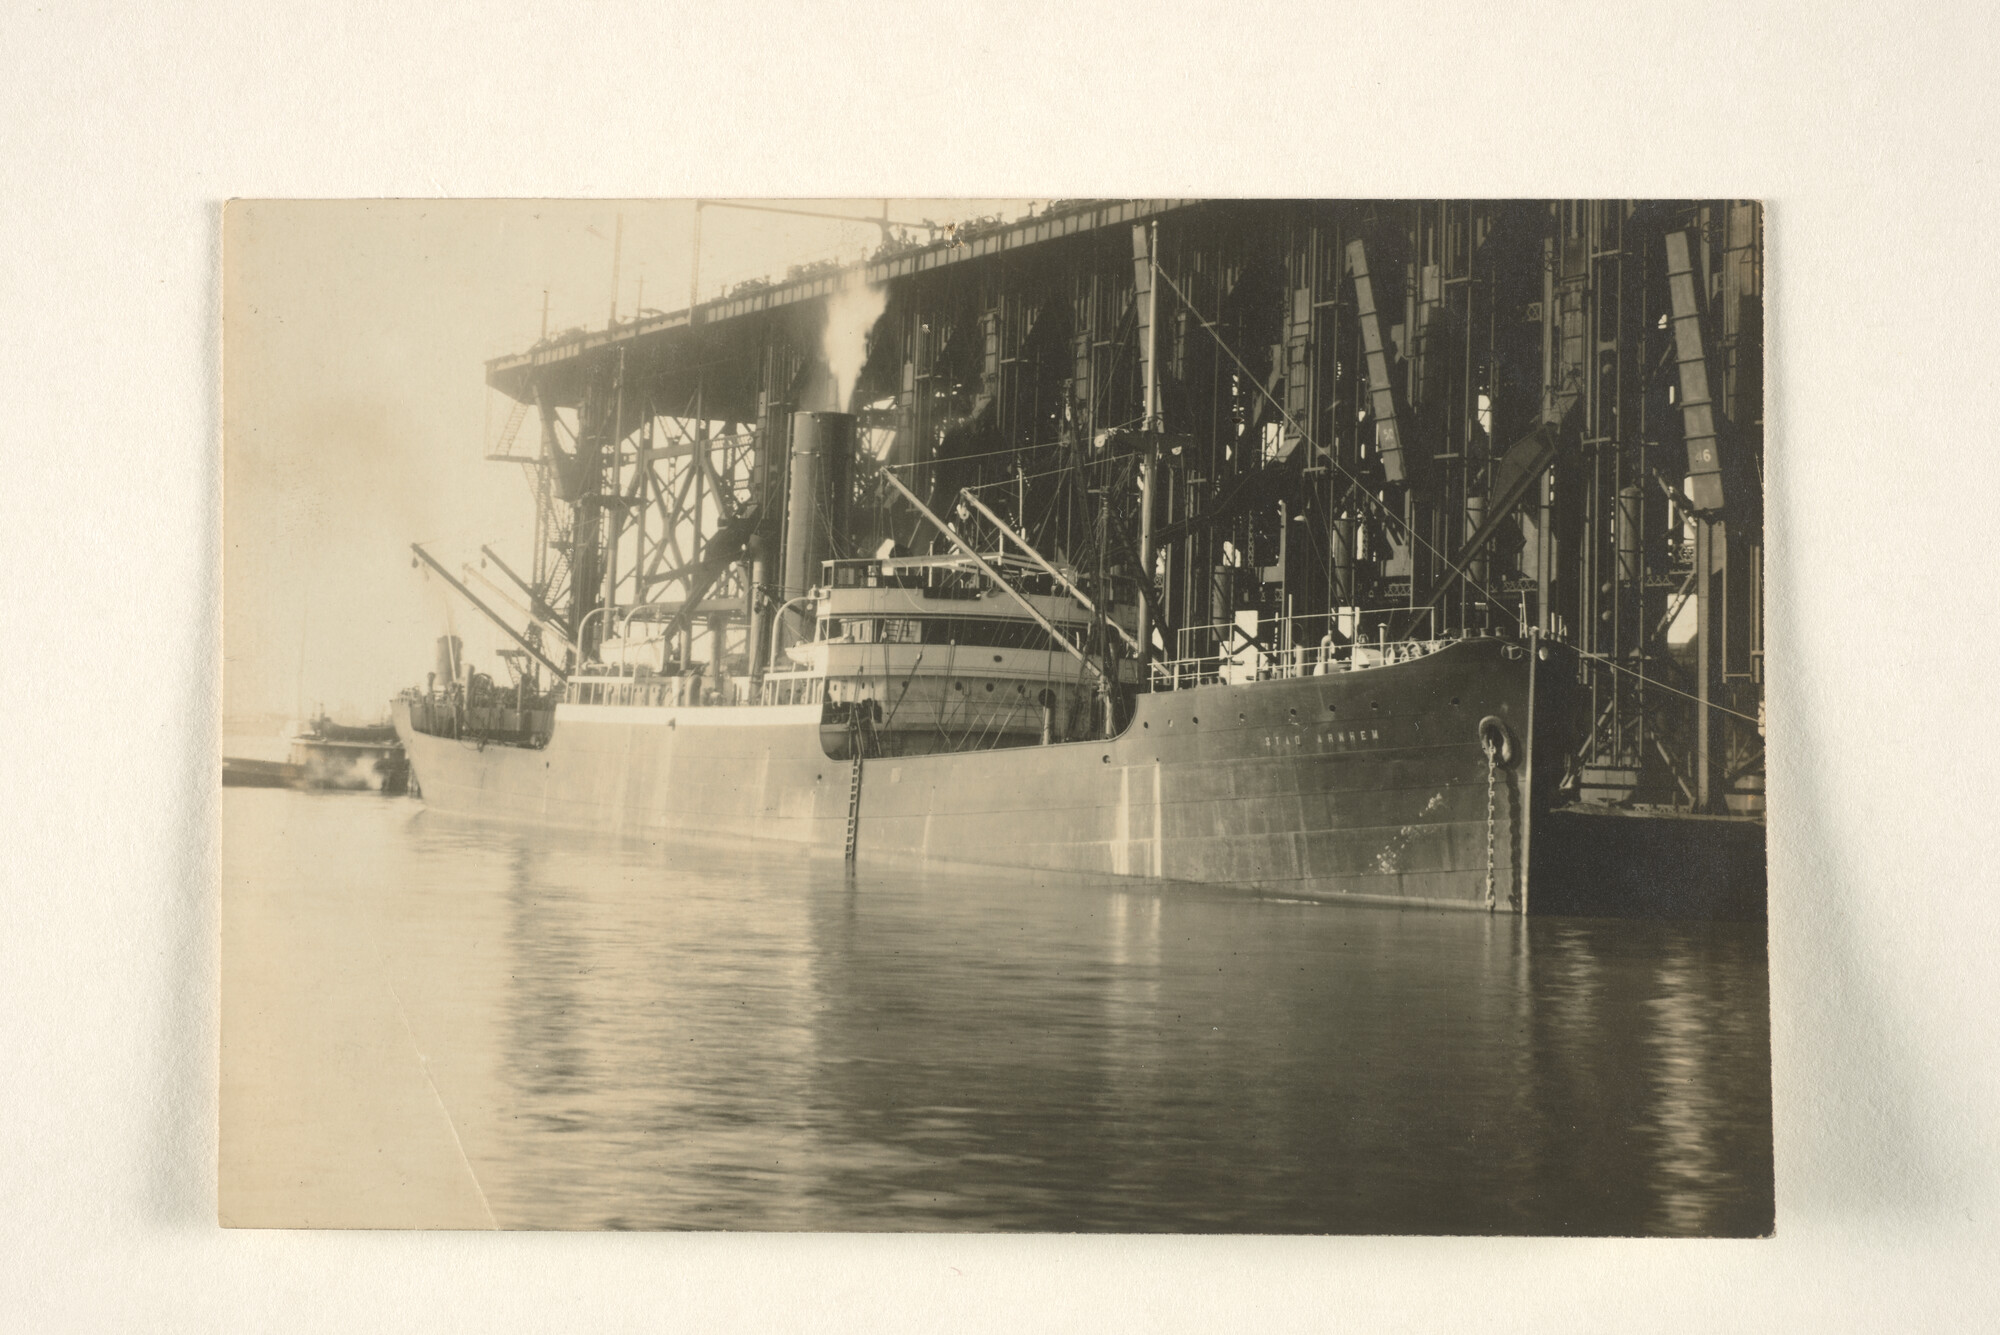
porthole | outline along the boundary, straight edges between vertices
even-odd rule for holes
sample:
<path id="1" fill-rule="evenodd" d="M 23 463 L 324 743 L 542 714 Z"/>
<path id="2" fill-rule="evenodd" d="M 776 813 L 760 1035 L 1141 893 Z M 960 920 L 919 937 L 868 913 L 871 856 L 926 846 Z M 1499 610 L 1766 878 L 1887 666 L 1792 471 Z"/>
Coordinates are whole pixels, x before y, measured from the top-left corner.
<path id="1" fill-rule="evenodd" d="M 1238 719 L 1239 717 L 1239 723 L 1247 722 L 1247 714 L 1243 712 L 1239 712 Z"/>
<path id="2" fill-rule="evenodd" d="M 1146 729 L 1149 730 L 1150 726 L 1149 722 L 1142 721 L 1142 729 Z"/>
<path id="3" fill-rule="evenodd" d="M 1452 697 L 1449 704 L 1453 707 L 1458 707 L 1460 704 L 1460 699 L 1457 697 Z"/>
<path id="4" fill-rule="evenodd" d="M 985 691 L 992 694 L 995 690 L 995 684 L 989 681 L 985 685 Z"/>
<path id="5" fill-rule="evenodd" d="M 993 656 L 993 661 L 997 664 L 1004 662 L 1004 656 L 997 654 Z"/>
<path id="6" fill-rule="evenodd" d="M 1326 706 L 1328 714 L 1337 714 L 1337 705 L 1332 702 L 1328 702 Z"/>
<path id="7" fill-rule="evenodd" d="M 1191 723 L 1198 726 L 1200 721 L 1198 716 L 1193 716 L 1191 719 Z"/>
<path id="8" fill-rule="evenodd" d="M 962 693 L 964 689 L 964 686 L 962 682 L 954 682 L 952 689 Z"/>
<path id="9" fill-rule="evenodd" d="M 1372 712 L 1380 712 L 1379 702 L 1370 701 L 1370 708 Z"/>

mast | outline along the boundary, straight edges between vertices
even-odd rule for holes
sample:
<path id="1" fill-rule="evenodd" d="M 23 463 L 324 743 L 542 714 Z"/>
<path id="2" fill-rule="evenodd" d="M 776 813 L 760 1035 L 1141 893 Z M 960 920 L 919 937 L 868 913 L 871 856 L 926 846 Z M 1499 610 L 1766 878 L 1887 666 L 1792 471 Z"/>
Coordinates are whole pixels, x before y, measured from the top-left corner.
<path id="1" fill-rule="evenodd" d="M 419 544 L 411 543 L 411 550 L 446 581 L 449 585 L 511 638 L 535 660 L 548 670 L 558 682 L 565 680 L 568 675 L 545 655 L 522 634 L 478 597 Z"/>
<path id="2" fill-rule="evenodd" d="M 303 681 L 305 665 L 309 611 L 309 591 L 302 602 L 301 635 L 296 684 L 295 720 L 301 723 L 305 721 L 303 702 Z"/>
<path id="3" fill-rule="evenodd" d="M 1154 573 L 1153 528 L 1155 450 L 1159 432 L 1157 353 L 1157 222 L 1149 222 L 1134 227 L 1134 248 L 1141 252 L 1135 271 L 1143 327 L 1140 332 L 1143 385 L 1141 452 L 1139 460 L 1140 500 L 1138 547 L 1141 587 L 1137 616 L 1137 651 L 1143 679 L 1151 659 L 1153 633 L 1151 600 L 1145 595 Z"/>

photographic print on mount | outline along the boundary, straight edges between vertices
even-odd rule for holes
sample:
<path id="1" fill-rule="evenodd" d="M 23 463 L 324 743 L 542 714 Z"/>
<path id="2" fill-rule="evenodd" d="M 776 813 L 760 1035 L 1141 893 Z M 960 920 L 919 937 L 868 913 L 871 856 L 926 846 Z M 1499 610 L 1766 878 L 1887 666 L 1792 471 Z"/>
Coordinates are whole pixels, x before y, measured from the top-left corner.
<path id="1" fill-rule="evenodd" d="M 842 200 L 233 201 L 225 210 L 222 1223 L 250 1227 L 1035 1231 L 1760 1236 L 1773 1228 L 1763 768 L 1763 209 L 1753 200 Z"/>

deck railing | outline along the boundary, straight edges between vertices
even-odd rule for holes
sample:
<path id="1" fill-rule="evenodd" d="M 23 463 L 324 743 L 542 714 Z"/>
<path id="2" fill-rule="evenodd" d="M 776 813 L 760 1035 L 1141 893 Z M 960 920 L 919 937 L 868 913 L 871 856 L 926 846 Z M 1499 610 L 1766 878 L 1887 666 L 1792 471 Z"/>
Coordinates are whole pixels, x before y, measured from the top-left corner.
<path id="1" fill-rule="evenodd" d="M 540 745 L 549 735 L 553 722 L 553 709 L 510 709 L 488 705 L 466 706 L 455 698 L 408 691 L 403 696 L 408 705 L 410 725 L 417 732 L 436 737 L 475 740 L 495 740 L 517 745 Z"/>
<path id="2" fill-rule="evenodd" d="M 765 704 L 817 704 L 824 696 L 825 678 L 812 672 L 771 673 L 758 680 L 738 674 L 714 678 L 705 673 L 620 675 L 613 668 L 612 675 L 580 674 L 569 679 L 563 699 L 570 704 L 670 708 L 732 707 Z"/>
<path id="3" fill-rule="evenodd" d="M 1445 646 L 1450 641 L 1428 634 L 1389 639 L 1388 630 L 1391 618 L 1411 616 L 1412 608 L 1400 607 L 1271 619 L 1256 625 L 1230 622 L 1183 628 L 1176 633 L 1176 656 L 1152 664 L 1154 690 L 1178 690 L 1218 683 L 1234 684 L 1329 674 L 1384 666 L 1423 657 Z M 1434 609 L 1416 609 L 1417 629 L 1429 632 L 1434 626 Z"/>

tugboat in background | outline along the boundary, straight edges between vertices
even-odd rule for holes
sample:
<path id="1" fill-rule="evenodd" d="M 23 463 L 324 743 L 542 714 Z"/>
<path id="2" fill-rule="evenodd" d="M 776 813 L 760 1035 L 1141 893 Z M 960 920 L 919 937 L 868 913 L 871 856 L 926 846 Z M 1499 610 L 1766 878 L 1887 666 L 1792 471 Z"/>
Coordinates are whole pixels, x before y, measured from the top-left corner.
<path id="1" fill-rule="evenodd" d="M 322 711 L 291 739 L 290 764 L 299 772 L 298 787 L 379 792 L 386 795 L 401 795 L 407 791 L 409 767 L 392 721 L 355 726 L 335 722 Z"/>
<path id="2" fill-rule="evenodd" d="M 287 761 L 225 755 L 222 778 L 224 787 L 279 787 L 348 791 L 370 791 L 392 796 L 409 792 L 409 767 L 392 722 L 357 725 L 336 723 L 322 710 L 312 720 L 293 726 Z"/>

